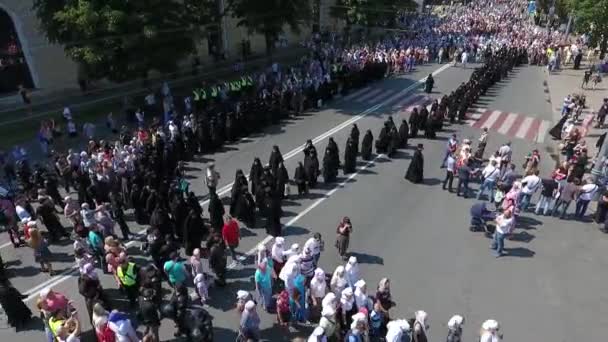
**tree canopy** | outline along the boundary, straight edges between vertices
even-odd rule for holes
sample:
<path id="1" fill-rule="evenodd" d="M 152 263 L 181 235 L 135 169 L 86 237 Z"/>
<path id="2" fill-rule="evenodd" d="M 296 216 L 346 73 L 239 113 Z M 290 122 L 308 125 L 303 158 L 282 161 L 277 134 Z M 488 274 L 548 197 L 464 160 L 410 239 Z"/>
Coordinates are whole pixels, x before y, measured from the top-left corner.
<path id="1" fill-rule="evenodd" d="M 299 33 L 302 27 L 308 26 L 311 21 L 311 3 L 307 0 L 234 0 L 228 4 L 233 16 L 239 19 L 237 26 L 246 27 L 250 33 L 256 33 L 261 34 L 265 37 L 267 52 L 270 53 L 276 39 L 284 30 L 287 26 L 293 33 Z"/>
<path id="2" fill-rule="evenodd" d="M 123 81 L 146 76 L 151 71 L 169 72 L 176 71 L 179 61 L 191 55 L 195 50 L 194 39 L 201 29 L 198 25 L 209 20 L 212 15 L 208 10 L 215 1 L 205 0 L 149 0 L 145 1 L 131 0 L 34 0 L 34 9 L 50 42 L 62 44 L 67 55 L 83 67 L 90 79 L 107 78 L 114 81 Z"/>
<path id="3" fill-rule="evenodd" d="M 608 37 L 608 0 L 572 0 L 570 5 L 574 12 L 575 18 L 575 26 L 577 31 L 581 33 L 589 33 L 590 37 L 590 41 L 592 45 L 599 44 L 601 57 L 602 59 L 607 49 Z"/>
<path id="4" fill-rule="evenodd" d="M 354 25 L 392 27 L 394 26 L 397 13 L 402 12 L 414 11 L 417 7 L 416 1 L 411 0 L 337 0 L 336 5 L 331 7 L 331 15 L 344 21 L 347 27 Z"/>

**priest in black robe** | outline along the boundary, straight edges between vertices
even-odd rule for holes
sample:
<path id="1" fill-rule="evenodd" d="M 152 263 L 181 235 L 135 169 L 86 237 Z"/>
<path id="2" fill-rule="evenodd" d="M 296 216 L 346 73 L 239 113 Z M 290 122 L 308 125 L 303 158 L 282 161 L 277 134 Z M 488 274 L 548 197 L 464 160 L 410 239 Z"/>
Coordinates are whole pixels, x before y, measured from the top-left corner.
<path id="1" fill-rule="evenodd" d="M 418 184 L 423 182 L 424 177 L 423 170 L 424 158 L 422 152 L 423 148 L 423 144 L 418 144 L 417 149 L 414 153 L 413 157 L 409 166 L 406 173 L 405 178 L 413 183 Z"/>
<path id="2" fill-rule="evenodd" d="M 344 156 L 344 161 L 343 170 L 344 174 L 348 174 L 356 172 L 356 156 L 357 154 L 355 144 L 352 138 L 348 138 L 346 145 Z"/>
<path id="3" fill-rule="evenodd" d="M 367 161 L 371 159 L 373 143 L 373 136 L 371 130 L 367 130 L 365 135 L 362 141 L 361 148 L 361 153 L 362 159 Z"/>

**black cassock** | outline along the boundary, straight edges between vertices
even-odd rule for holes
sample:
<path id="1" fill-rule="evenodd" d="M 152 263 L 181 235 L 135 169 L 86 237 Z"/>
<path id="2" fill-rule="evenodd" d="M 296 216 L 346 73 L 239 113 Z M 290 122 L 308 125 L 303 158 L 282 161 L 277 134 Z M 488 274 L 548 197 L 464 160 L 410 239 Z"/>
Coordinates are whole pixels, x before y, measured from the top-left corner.
<path id="1" fill-rule="evenodd" d="M 356 154 L 357 156 L 356 148 L 352 139 L 349 139 L 348 141 L 345 149 L 344 160 L 343 170 L 344 174 L 354 173 L 356 169 Z"/>
<path id="2" fill-rule="evenodd" d="M 352 131 L 351 129 L 350 137 L 353 141 L 354 145 L 355 153 L 356 156 L 359 152 L 359 137 L 360 133 L 358 128 L 356 124 L 353 124 Z"/>
<path id="3" fill-rule="evenodd" d="M 557 140 L 561 140 L 562 130 L 564 125 L 568 118 L 568 115 L 563 115 L 559 122 L 549 131 L 549 133 L 553 138 Z"/>
<path id="4" fill-rule="evenodd" d="M 365 135 L 362 142 L 361 147 L 361 155 L 363 160 L 369 160 L 371 159 L 373 144 L 373 137 L 372 132 L 368 130 Z"/>
<path id="5" fill-rule="evenodd" d="M 424 178 L 423 173 L 423 169 L 424 159 L 421 151 L 417 150 L 414 154 L 411 161 L 406 173 L 405 178 L 406 179 L 414 183 L 422 183 Z"/>
<path id="6" fill-rule="evenodd" d="M 8 320 L 8 324 L 13 327 L 20 328 L 24 327 L 29 322 L 32 317 L 32 313 L 28 307 L 23 303 L 24 296 L 6 280 L 0 280 L 0 304 L 5 312 Z"/>
<path id="7" fill-rule="evenodd" d="M 194 249 L 201 247 L 201 243 L 204 238 L 207 234 L 206 228 L 203 220 L 198 213 L 194 210 L 192 210 L 186 219 L 184 223 L 183 231 L 184 243 L 185 255 L 191 256 Z"/>
<path id="8" fill-rule="evenodd" d="M 401 124 L 399 128 L 400 143 L 400 147 L 402 148 L 407 147 L 409 135 L 409 127 L 406 120 L 404 119 Z"/>
<path id="9" fill-rule="evenodd" d="M 225 212 L 224 207 L 222 203 L 217 194 L 213 193 L 210 196 L 210 200 L 208 209 L 210 217 L 210 221 L 211 227 L 217 230 L 222 228 L 223 224 L 223 216 Z"/>

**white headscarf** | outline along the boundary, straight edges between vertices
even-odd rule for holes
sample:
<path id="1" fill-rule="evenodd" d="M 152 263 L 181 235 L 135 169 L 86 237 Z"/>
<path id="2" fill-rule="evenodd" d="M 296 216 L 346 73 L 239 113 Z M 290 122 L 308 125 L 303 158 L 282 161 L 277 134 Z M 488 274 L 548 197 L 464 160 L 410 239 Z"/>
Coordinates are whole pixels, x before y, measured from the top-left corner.
<path id="1" fill-rule="evenodd" d="M 335 296 L 340 296 L 342 292 L 342 290 L 348 286 L 348 282 L 346 278 L 346 275 L 344 266 L 338 266 L 335 270 L 332 276 L 330 283 L 331 290 L 337 295 Z M 342 275 L 339 274 L 342 273 Z"/>
<path id="2" fill-rule="evenodd" d="M 408 332 L 410 330 L 410 326 L 407 320 L 401 319 L 397 320 L 390 321 L 387 325 L 387 329 L 386 342 L 398 342 L 402 341 L 402 337 L 404 332 Z"/>
<path id="3" fill-rule="evenodd" d="M 284 238 L 280 237 L 276 237 L 273 245 L 271 251 L 271 255 L 275 262 L 282 263 L 286 262 L 285 261 L 285 257 L 284 252 L 285 254 L 284 245 L 285 241 Z"/>
<path id="4" fill-rule="evenodd" d="M 350 287 L 354 287 L 354 285 L 359 279 L 360 281 L 359 274 L 359 269 L 357 261 L 357 257 L 351 256 L 348 260 L 348 261 L 345 267 L 346 275 L 347 280 Z"/>
<path id="5" fill-rule="evenodd" d="M 496 320 L 490 319 L 491 320 L 486 320 L 482 325 L 482 333 L 480 338 L 480 342 L 499 342 L 502 340 L 497 332 L 499 329 L 499 324 Z"/>
<path id="6" fill-rule="evenodd" d="M 357 328 L 358 323 L 361 322 L 367 323 L 367 319 L 366 315 L 360 312 L 359 312 L 352 316 L 352 318 L 351 329 L 353 333 L 358 334 L 362 333 L 362 331 L 359 331 Z"/>
<path id="7" fill-rule="evenodd" d="M 300 251 L 299 244 L 295 243 L 291 245 L 290 249 L 284 252 L 285 257 L 288 259 L 295 255 L 299 255 L 300 253 Z"/>
<path id="8" fill-rule="evenodd" d="M 355 283 L 355 287 L 354 296 L 357 308 L 368 307 L 368 297 L 366 291 L 366 284 L 364 280 L 360 280 Z"/>
<path id="9" fill-rule="evenodd" d="M 337 297 L 336 296 L 333 292 L 330 292 L 326 294 L 322 301 L 322 306 L 325 311 L 325 308 L 330 308 L 334 310 L 335 313 L 336 307 L 336 301 Z"/>
<path id="10" fill-rule="evenodd" d="M 449 320 L 448 324 L 447 324 L 449 329 L 454 329 L 460 327 L 464 322 L 464 317 L 459 315 L 455 315 Z"/>
<path id="11" fill-rule="evenodd" d="M 318 298 L 325 296 L 327 290 L 327 286 L 325 278 L 325 272 L 321 268 L 317 268 L 314 272 L 314 276 L 311 281 L 310 284 L 311 295 Z"/>
<path id="12" fill-rule="evenodd" d="M 257 265 L 261 264 L 262 260 L 266 258 L 267 256 L 267 250 L 265 245 L 263 244 L 261 244 L 257 247 L 256 264 Z"/>
<path id="13" fill-rule="evenodd" d="M 421 329 L 425 336 L 426 336 L 426 330 L 428 329 L 428 325 L 426 322 L 428 315 L 425 311 L 421 310 L 419 310 L 415 312 L 415 318 L 414 329 L 415 329 L 417 325 L 418 322 Z"/>
<path id="14" fill-rule="evenodd" d="M 351 310 L 354 304 L 354 298 L 352 289 L 349 286 L 342 291 L 340 300 L 340 304 L 343 311 L 343 312 L 347 312 Z"/>
<path id="15" fill-rule="evenodd" d="M 286 263 L 279 274 L 279 278 L 285 282 L 287 287 L 292 280 L 297 276 L 299 272 L 299 268 L 298 264 L 300 260 L 299 256 L 295 255 L 290 258 Z"/>

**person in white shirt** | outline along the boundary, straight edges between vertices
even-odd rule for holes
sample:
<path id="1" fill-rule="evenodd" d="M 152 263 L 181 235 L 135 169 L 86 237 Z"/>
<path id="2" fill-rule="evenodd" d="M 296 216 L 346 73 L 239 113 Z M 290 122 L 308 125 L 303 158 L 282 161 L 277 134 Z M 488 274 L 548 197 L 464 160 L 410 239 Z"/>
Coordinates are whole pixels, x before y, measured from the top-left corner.
<path id="1" fill-rule="evenodd" d="M 304 245 L 304 249 L 308 248 L 311 250 L 314 260 L 314 265 L 316 269 L 318 262 L 321 253 L 324 249 L 324 243 L 323 241 L 320 233 L 316 232 L 313 236 L 313 237 L 308 239 L 305 243 Z"/>
<path id="2" fill-rule="evenodd" d="M 504 167 L 510 163 L 512 154 L 511 143 L 512 142 L 507 142 L 499 148 L 498 153 L 498 155 L 501 159 L 501 165 L 499 166 L 502 171 L 503 166 Z"/>
<path id="3" fill-rule="evenodd" d="M 491 161 L 482 172 L 482 177 L 483 175 L 484 180 L 480 188 L 477 196 L 477 200 L 479 200 L 487 188 L 490 192 L 488 199 L 489 201 L 493 201 L 494 195 L 494 191 L 496 187 L 496 182 L 500 175 L 500 171 L 496 164 L 496 161 Z"/>
<path id="4" fill-rule="evenodd" d="M 468 53 L 465 51 L 464 50 L 461 56 L 461 62 L 464 68 L 466 69 L 467 65 L 468 57 Z"/>
<path id="5" fill-rule="evenodd" d="M 140 109 L 138 109 L 135 113 L 139 128 L 144 126 L 144 120 L 145 120 L 144 116 L 144 112 Z"/>
<path id="6" fill-rule="evenodd" d="M 510 209 L 506 209 L 501 215 L 497 216 L 496 221 L 496 229 L 493 238 L 493 242 L 491 247 L 495 252 L 496 257 L 502 256 L 504 252 L 504 241 L 505 237 L 511 233 L 514 225 L 513 213 Z"/>
<path id="7" fill-rule="evenodd" d="M 220 178 L 220 173 L 215 170 L 215 166 L 214 163 L 210 163 L 206 171 L 206 176 L 205 181 L 210 193 L 215 193 L 218 182 Z"/>
<path id="8" fill-rule="evenodd" d="M 596 193 L 599 189 L 598 185 L 594 183 L 592 179 L 587 179 L 585 184 L 580 189 L 579 196 L 576 203 L 575 215 L 574 215 L 576 219 L 582 220 L 585 214 L 587 209 L 590 202 L 594 197 Z"/>
<path id="9" fill-rule="evenodd" d="M 445 162 L 446 168 L 446 176 L 443 182 L 443 190 L 445 190 L 447 184 L 448 191 L 452 193 L 452 186 L 454 177 L 455 165 L 456 161 L 453 155 L 454 154 L 450 152 L 447 157 Z"/>
<path id="10" fill-rule="evenodd" d="M 499 325 L 497 321 L 493 320 L 486 320 L 482 325 L 479 342 L 499 342 L 502 340 L 502 336 L 499 333 Z"/>
<path id="11" fill-rule="evenodd" d="M 523 178 L 521 182 L 523 186 L 519 196 L 519 200 L 518 201 L 519 205 L 519 209 L 523 211 L 527 210 L 532 196 L 540 187 L 542 181 L 539 176 L 539 170 L 535 170 L 534 173 Z"/>

